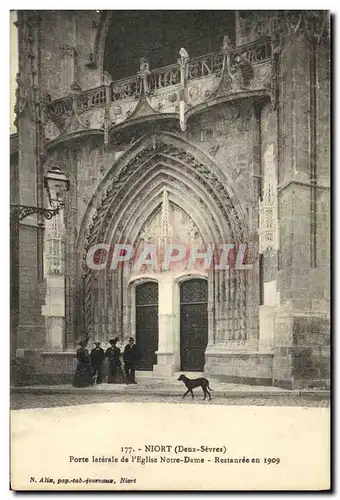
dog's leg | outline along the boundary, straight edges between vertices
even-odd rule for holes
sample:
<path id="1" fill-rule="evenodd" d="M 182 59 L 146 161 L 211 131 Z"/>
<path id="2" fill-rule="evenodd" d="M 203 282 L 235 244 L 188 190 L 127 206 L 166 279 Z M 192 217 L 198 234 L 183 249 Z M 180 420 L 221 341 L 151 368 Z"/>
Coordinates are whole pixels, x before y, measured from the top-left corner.
<path id="1" fill-rule="evenodd" d="M 209 397 L 209 401 L 211 401 L 211 395 L 208 390 L 206 390 Z"/>
<path id="2" fill-rule="evenodd" d="M 183 396 L 182 399 L 184 399 L 186 395 L 191 391 L 188 389 Z"/>
<path id="3" fill-rule="evenodd" d="M 206 390 L 202 385 L 202 388 L 204 396 L 203 400 L 207 399 L 206 398 Z"/>
<path id="4" fill-rule="evenodd" d="M 190 391 L 192 395 L 192 399 L 194 399 L 194 394 L 192 390 L 192 388 Z"/>

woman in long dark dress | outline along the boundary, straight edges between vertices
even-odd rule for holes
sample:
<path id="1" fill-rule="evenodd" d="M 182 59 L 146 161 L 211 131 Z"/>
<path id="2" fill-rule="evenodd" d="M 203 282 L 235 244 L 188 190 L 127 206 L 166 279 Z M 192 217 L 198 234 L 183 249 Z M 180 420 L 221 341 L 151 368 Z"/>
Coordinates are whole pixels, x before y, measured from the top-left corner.
<path id="1" fill-rule="evenodd" d="M 120 356 L 120 349 L 116 345 L 119 338 L 114 339 L 109 341 L 111 346 L 107 349 L 105 354 L 108 359 L 108 367 L 109 371 L 107 383 L 124 383 L 124 376 L 121 365 Z"/>
<path id="2" fill-rule="evenodd" d="M 78 362 L 75 373 L 73 381 L 73 387 L 87 387 L 93 385 L 91 365 L 89 352 L 86 348 L 87 344 L 87 340 L 79 342 L 79 347 L 76 353 L 76 355 Z"/>

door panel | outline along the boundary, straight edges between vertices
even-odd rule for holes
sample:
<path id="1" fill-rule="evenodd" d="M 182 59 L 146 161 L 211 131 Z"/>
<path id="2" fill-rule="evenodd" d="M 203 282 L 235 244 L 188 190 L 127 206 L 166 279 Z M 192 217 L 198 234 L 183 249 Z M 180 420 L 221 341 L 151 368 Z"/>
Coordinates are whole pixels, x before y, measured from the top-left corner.
<path id="1" fill-rule="evenodd" d="M 192 371 L 203 371 L 205 362 L 205 352 L 208 341 L 208 324 L 207 301 L 207 281 L 195 279 L 183 283 L 181 287 L 181 306 L 180 310 L 181 318 L 181 370 Z"/>
<path id="2" fill-rule="evenodd" d="M 158 283 L 149 282 L 136 286 L 136 343 L 139 351 L 140 357 L 137 368 L 139 370 L 153 370 L 153 365 L 157 363 L 157 355 L 155 354 L 158 349 Z"/>

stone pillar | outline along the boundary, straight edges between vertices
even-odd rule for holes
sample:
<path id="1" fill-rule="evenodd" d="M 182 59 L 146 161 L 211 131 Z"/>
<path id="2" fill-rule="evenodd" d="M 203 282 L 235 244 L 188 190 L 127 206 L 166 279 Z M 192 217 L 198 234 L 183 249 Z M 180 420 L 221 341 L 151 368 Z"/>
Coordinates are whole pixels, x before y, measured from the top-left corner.
<path id="1" fill-rule="evenodd" d="M 329 126 L 330 50 L 329 35 L 321 30 L 323 14 L 321 10 L 316 18 L 305 10 L 304 18 L 296 30 L 288 35 L 279 60 L 280 73 L 284 76 L 279 93 L 278 105 L 279 165 L 279 184 L 278 193 L 280 253 L 278 279 L 278 289 L 280 293 L 280 305 L 275 316 L 275 336 L 273 376 L 276 385 L 292 388 L 309 387 L 325 387 L 329 385 L 330 373 L 330 359 L 329 274 L 329 241 L 325 229 L 329 228 L 329 205 L 325 198 L 321 211 L 320 197 L 326 193 L 330 186 L 329 167 L 330 142 Z"/>
<path id="2" fill-rule="evenodd" d="M 74 47 L 69 45 L 64 44 L 60 46 L 61 69 L 61 84 L 64 95 L 66 95 L 69 93 L 69 89 L 73 82 L 77 81 L 76 62 L 76 52 Z"/>
<path id="3" fill-rule="evenodd" d="M 45 242 L 45 269 L 46 291 L 45 304 L 42 308 L 42 315 L 45 316 L 46 332 L 46 349 L 49 351 L 62 351 L 64 347 L 65 309 L 65 285 L 64 262 L 64 228 L 63 211 L 62 211 L 46 223 Z"/>
<path id="4" fill-rule="evenodd" d="M 174 322 L 175 318 L 174 305 L 174 283 L 172 275 L 169 273 L 163 273 L 159 279 L 159 318 L 158 322 L 159 326 L 159 341 L 157 355 L 157 365 L 154 366 L 154 374 L 157 376 L 170 376 L 175 372 L 174 339 Z"/>

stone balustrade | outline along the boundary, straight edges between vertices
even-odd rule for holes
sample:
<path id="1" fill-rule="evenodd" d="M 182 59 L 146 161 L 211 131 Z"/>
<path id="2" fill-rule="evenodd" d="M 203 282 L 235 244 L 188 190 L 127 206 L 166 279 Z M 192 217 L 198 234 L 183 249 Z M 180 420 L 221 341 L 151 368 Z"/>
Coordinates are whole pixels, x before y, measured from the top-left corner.
<path id="1" fill-rule="evenodd" d="M 272 78 L 272 55 L 271 40 L 267 38 L 245 45 L 234 48 L 230 47 L 200 57 L 179 59 L 177 63 L 157 69 L 150 69 L 147 61 L 143 60 L 137 75 L 117 81 L 111 81 L 106 77 L 103 85 L 83 92 L 77 83 L 72 84 L 70 95 L 46 103 L 45 135 L 47 142 L 79 132 L 95 130 L 103 133 L 106 143 L 111 131 L 148 117 L 154 120 L 165 115 L 179 119 L 183 131 L 187 118 L 205 105 L 213 105 L 222 100 L 239 99 L 243 97 L 264 95 L 271 96 Z"/>

